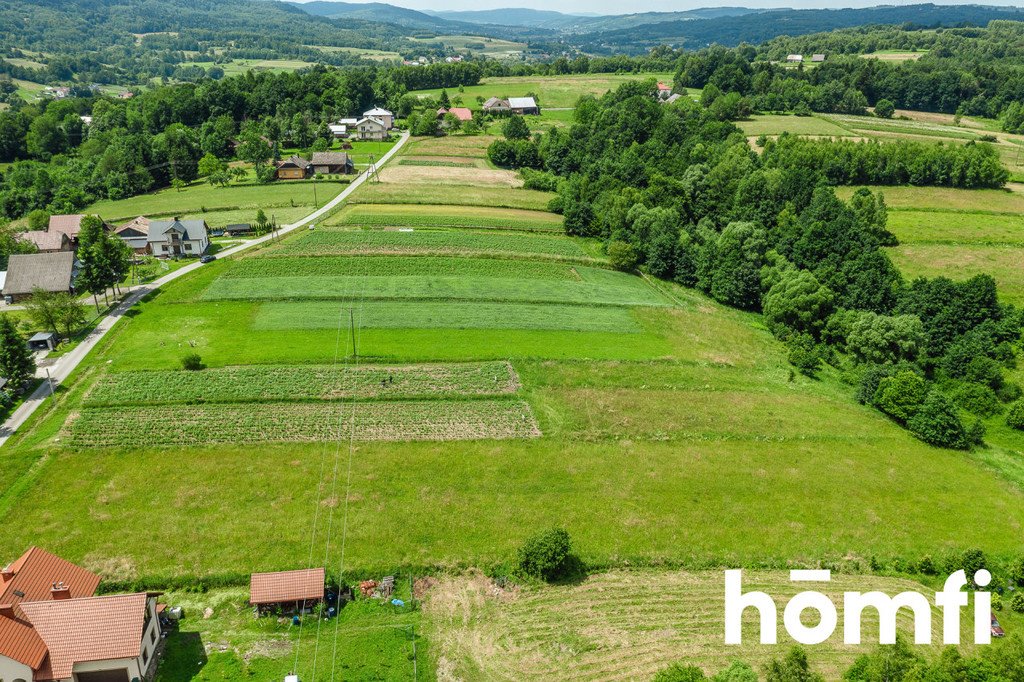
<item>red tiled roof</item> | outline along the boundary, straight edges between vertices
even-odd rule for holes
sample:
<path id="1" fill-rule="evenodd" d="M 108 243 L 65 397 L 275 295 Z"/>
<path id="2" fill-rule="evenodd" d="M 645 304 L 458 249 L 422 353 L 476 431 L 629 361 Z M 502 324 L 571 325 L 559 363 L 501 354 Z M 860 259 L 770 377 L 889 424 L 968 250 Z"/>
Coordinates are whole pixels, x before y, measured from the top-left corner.
<path id="1" fill-rule="evenodd" d="M 21 616 L 18 612 L 21 605 L 26 602 L 52 601 L 51 590 L 54 583 L 63 583 L 69 590 L 71 598 L 93 596 L 100 582 L 100 576 L 37 547 L 32 547 L 6 568 L 15 574 L 2 584 L 3 591 L 0 595 L 0 604 L 11 604 L 15 606 L 15 614 Z"/>
<path id="2" fill-rule="evenodd" d="M 472 120 L 472 113 L 469 108 L 459 107 L 453 107 L 448 110 L 448 113 L 455 115 L 460 121 L 467 121 Z"/>
<path id="3" fill-rule="evenodd" d="M 33 628 L 24 622 L 5 616 L 0 616 L 0 654 L 28 666 L 34 670 L 38 668 L 46 657 L 47 651 L 46 645 Z"/>
<path id="4" fill-rule="evenodd" d="M 147 604 L 147 593 L 43 601 L 22 604 L 22 608 L 49 652 L 49 666 L 52 679 L 66 679 L 71 677 L 73 666 L 78 662 L 125 658 L 135 658 L 140 655 Z"/>
<path id="5" fill-rule="evenodd" d="M 68 235 L 68 237 L 74 239 L 79 233 L 81 229 L 81 221 L 85 216 L 82 214 L 75 214 L 71 215 L 50 215 L 48 232 L 60 232 Z"/>
<path id="6" fill-rule="evenodd" d="M 250 603 L 256 605 L 298 601 L 322 599 L 324 594 L 325 578 L 325 569 L 321 568 L 290 571 L 252 574 L 250 587 L 251 593 Z"/>

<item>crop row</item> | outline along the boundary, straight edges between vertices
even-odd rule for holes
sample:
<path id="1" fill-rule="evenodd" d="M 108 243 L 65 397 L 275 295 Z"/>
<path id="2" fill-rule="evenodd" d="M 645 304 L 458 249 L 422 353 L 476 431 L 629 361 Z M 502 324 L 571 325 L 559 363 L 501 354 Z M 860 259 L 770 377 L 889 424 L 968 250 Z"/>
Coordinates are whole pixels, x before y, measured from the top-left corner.
<path id="1" fill-rule="evenodd" d="M 235 262 L 224 274 L 224 278 L 270 278 L 292 276 L 361 276 L 370 277 L 393 276 L 442 276 L 446 275 L 566 280 L 580 280 L 579 272 L 568 264 L 547 262 L 507 260 L 492 258 L 466 258 L 431 256 L 275 256 L 243 259 Z"/>
<path id="2" fill-rule="evenodd" d="M 387 400 L 450 397 L 462 395 L 494 395 L 515 393 L 519 386 L 518 376 L 508 362 L 482 362 L 391 366 L 380 365 L 340 366 L 244 366 L 207 369 L 201 372 L 175 371 L 138 371 L 108 374 L 98 381 L 83 402 L 87 406 L 181 404 L 301 400 L 383 399 Z"/>
<path id="3" fill-rule="evenodd" d="M 344 230 L 308 232 L 298 239 L 285 243 L 278 251 L 286 254 L 307 255 L 374 254 L 496 254 L 509 256 L 542 257 L 581 260 L 594 260 L 580 246 L 567 237 L 493 232 L 471 232 L 455 230 Z"/>
<path id="4" fill-rule="evenodd" d="M 357 312 L 359 327 L 370 329 L 506 329 L 633 333 L 642 331 L 629 308 L 604 306 L 597 307 L 560 305 L 471 302 L 422 302 L 371 302 L 360 305 Z M 259 307 L 253 322 L 254 328 L 259 330 L 332 329 L 337 328 L 339 311 L 337 304 L 315 301 L 309 302 L 265 303 Z"/>
<path id="5" fill-rule="evenodd" d="M 459 401 L 330 402 L 306 403 L 227 404 L 188 406 L 175 405 L 163 406 L 85 408 L 65 426 L 66 442 L 73 447 L 195 446 L 274 442 L 328 442 L 351 438 L 360 441 L 393 441 L 506 439 L 537 437 L 541 434 L 529 405 L 525 401 L 513 399 L 482 399 Z"/>
<path id="6" fill-rule="evenodd" d="M 458 207 L 440 207 L 447 211 L 398 211 L 400 207 L 356 205 L 328 221 L 328 226 L 403 227 L 433 228 L 442 227 L 456 228 L 529 231 L 561 233 L 563 229 L 562 224 L 550 219 L 551 214 L 541 212 L 513 211 L 480 210 L 468 212 L 456 212 Z M 428 205 L 419 208 L 428 209 Z"/>
<path id="7" fill-rule="evenodd" d="M 259 278 L 218 278 L 202 294 L 202 300 L 269 300 L 322 299 L 345 300 L 466 300 L 512 302 L 563 303 L 591 305 L 667 305 L 667 300 L 641 279 L 618 273 L 608 273 L 621 278 L 603 278 L 598 281 L 569 281 L 463 276 L 396 276 L 392 277 L 306 276 Z"/>

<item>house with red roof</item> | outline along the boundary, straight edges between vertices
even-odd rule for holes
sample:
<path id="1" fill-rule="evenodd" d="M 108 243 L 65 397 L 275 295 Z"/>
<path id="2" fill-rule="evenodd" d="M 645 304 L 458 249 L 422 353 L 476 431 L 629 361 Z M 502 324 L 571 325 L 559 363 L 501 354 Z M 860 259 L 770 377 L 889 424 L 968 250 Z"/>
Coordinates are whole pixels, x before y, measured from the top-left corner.
<path id="1" fill-rule="evenodd" d="M 35 546 L 0 571 L 0 678 L 6 682 L 126 682 L 145 679 L 155 664 L 155 651 L 160 640 L 155 593 L 94 596 L 101 577 Z"/>
<path id="2" fill-rule="evenodd" d="M 469 108 L 461 107 L 452 107 L 447 109 L 442 107 L 437 110 L 437 119 L 443 119 L 446 114 L 450 114 L 456 117 L 461 122 L 467 122 L 472 120 L 472 112 Z"/>

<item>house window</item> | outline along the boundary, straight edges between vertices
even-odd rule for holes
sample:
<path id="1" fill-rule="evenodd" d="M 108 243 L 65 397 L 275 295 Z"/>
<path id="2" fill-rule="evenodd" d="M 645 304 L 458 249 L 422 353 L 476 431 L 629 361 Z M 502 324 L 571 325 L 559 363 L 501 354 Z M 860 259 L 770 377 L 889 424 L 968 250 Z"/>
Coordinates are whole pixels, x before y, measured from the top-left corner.
<path id="1" fill-rule="evenodd" d="M 192 245 L 189 243 L 185 243 L 184 246 L 184 250 L 187 251 L 191 251 L 192 249 Z"/>

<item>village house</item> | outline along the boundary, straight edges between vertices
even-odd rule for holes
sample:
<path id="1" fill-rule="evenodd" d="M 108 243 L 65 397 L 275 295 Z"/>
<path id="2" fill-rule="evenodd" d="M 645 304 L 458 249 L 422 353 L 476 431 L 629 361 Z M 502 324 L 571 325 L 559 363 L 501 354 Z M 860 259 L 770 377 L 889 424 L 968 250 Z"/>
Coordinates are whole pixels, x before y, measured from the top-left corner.
<path id="1" fill-rule="evenodd" d="M 437 119 L 443 119 L 445 115 L 450 114 L 456 117 L 461 122 L 467 122 L 472 120 L 472 113 L 469 108 L 461 107 L 452 107 L 447 109 L 442 107 L 437 110 Z"/>
<path id="2" fill-rule="evenodd" d="M 367 118 L 375 119 L 384 124 L 386 130 L 390 130 L 393 128 L 394 120 L 394 115 L 391 111 L 378 107 L 372 109 L 363 113 L 363 121 Z"/>
<path id="3" fill-rule="evenodd" d="M 350 174 L 354 172 L 354 163 L 350 155 L 344 152 L 328 151 L 330 152 L 313 152 L 311 160 L 314 172 L 319 175 L 324 174 Z"/>
<path id="4" fill-rule="evenodd" d="M 69 214 L 65 215 L 51 215 L 49 219 L 48 227 L 46 231 L 52 233 L 63 233 L 68 237 L 73 247 L 77 249 L 78 243 L 78 237 L 81 230 L 81 222 L 86 216 L 83 214 Z"/>
<path id="5" fill-rule="evenodd" d="M 314 606 L 324 598 L 325 588 L 325 568 L 317 568 L 287 571 L 251 574 L 250 587 L 250 603 L 261 611 L 279 608 L 287 612 L 298 612 Z"/>
<path id="6" fill-rule="evenodd" d="M 144 254 L 148 253 L 149 247 L 148 240 L 150 221 L 147 217 L 140 216 L 118 227 L 114 230 L 114 234 L 121 239 L 137 254 Z"/>
<path id="7" fill-rule="evenodd" d="M 309 176 L 311 169 L 311 165 L 309 161 L 299 155 L 294 155 L 286 159 L 277 162 L 276 167 L 276 175 L 277 179 L 304 179 Z"/>
<path id="8" fill-rule="evenodd" d="M 672 86 L 659 81 L 657 84 L 657 95 L 660 100 L 667 100 L 672 94 Z"/>
<path id="9" fill-rule="evenodd" d="M 154 255 L 160 257 L 201 256 L 209 246 L 208 227 L 204 220 L 181 220 L 176 217 L 170 221 L 150 221 L 148 235 L 148 244 L 150 252 Z"/>
<path id="10" fill-rule="evenodd" d="M 374 141 L 380 141 L 387 140 L 389 136 L 387 124 L 376 118 L 368 117 L 360 120 L 356 127 L 356 135 L 358 140 L 365 141 L 369 140 Z"/>
<path id="11" fill-rule="evenodd" d="M 335 123 L 328 126 L 334 138 L 339 139 L 344 139 L 349 137 L 352 131 L 358 123 L 358 118 L 342 118 Z"/>
<path id="12" fill-rule="evenodd" d="M 34 546 L 0 572 L 0 679 L 11 682 L 124 682 L 150 678 L 156 662 L 155 654 L 160 638 L 156 604 L 157 594 L 143 593 L 102 596 L 94 596 L 100 581 L 100 576 Z"/>
<path id="13" fill-rule="evenodd" d="M 63 251 L 73 251 L 74 248 L 70 239 L 67 235 L 61 232 L 50 232 L 46 230 L 32 230 L 19 234 L 20 238 L 33 244 L 39 253 L 51 253 Z"/>
<path id="14" fill-rule="evenodd" d="M 483 103 L 482 108 L 485 113 L 499 114 L 508 113 L 512 110 L 508 100 L 496 97 L 491 97 Z"/>
<path id="15" fill-rule="evenodd" d="M 65 292 L 74 293 L 75 263 L 75 254 L 71 251 L 30 254 L 12 254 L 9 258 L 2 294 L 12 302 L 21 301 L 31 296 L 37 288 L 47 292 Z"/>
<path id="16" fill-rule="evenodd" d="M 513 97 L 508 100 L 511 111 L 516 114 L 525 115 L 540 115 L 540 108 L 533 97 Z"/>

